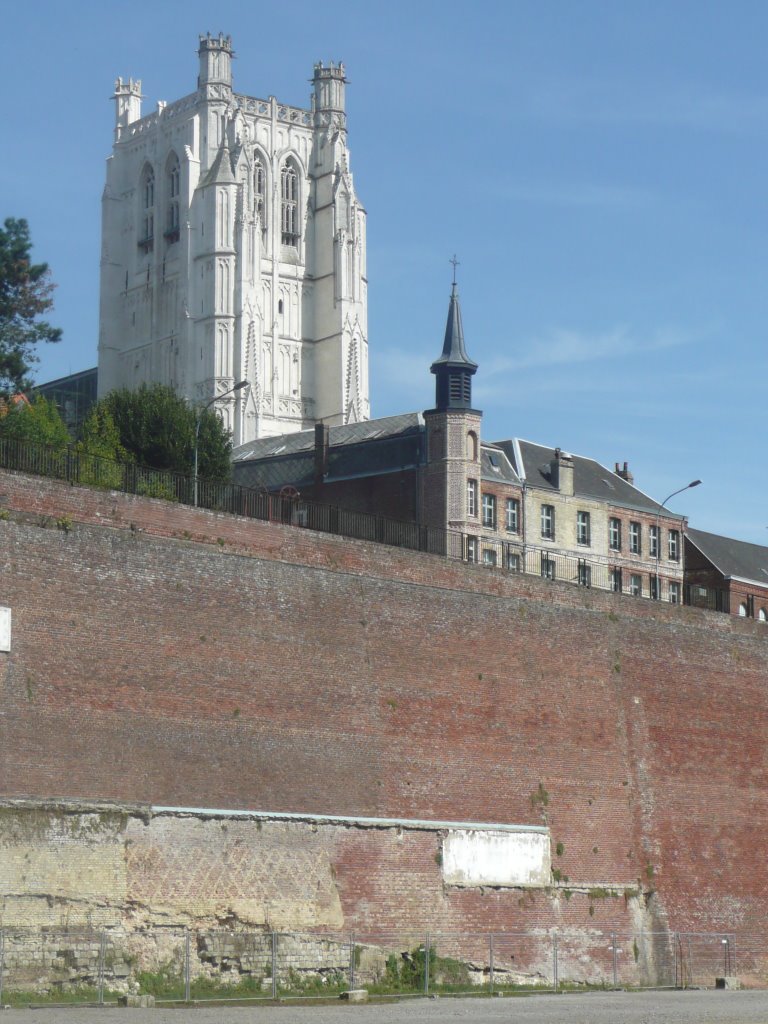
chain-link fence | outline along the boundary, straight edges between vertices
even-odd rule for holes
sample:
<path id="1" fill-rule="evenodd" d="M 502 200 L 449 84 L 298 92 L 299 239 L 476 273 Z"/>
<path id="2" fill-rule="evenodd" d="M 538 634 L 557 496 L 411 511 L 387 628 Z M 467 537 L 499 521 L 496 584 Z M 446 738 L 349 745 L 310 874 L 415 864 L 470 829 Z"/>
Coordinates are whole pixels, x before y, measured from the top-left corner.
<path id="1" fill-rule="evenodd" d="M 130 932 L 120 930 L 2 928 L 0 932 L 0 1004 L 21 1005 L 38 1002 L 108 1003 L 127 993 L 153 995 L 158 1002 L 221 1000 L 274 1000 L 284 998 L 329 998 L 355 988 L 366 988 L 371 996 L 391 997 L 526 990 L 714 986 L 717 979 L 741 974 L 753 985 L 768 985 L 768 947 L 761 936 L 726 933 L 605 933 L 598 931 L 547 931 L 478 933 L 410 932 L 303 933 L 256 930 L 152 928 Z"/>

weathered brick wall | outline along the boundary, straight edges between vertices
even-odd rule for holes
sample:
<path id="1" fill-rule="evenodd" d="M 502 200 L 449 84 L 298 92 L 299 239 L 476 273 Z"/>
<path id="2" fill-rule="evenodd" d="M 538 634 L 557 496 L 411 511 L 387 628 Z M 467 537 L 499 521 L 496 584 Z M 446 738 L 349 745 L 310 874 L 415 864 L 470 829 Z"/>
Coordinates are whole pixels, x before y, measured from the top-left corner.
<path id="1" fill-rule="evenodd" d="M 650 903 L 657 924 L 679 929 L 753 928 L 765 920 L 768 904 L 759 837 L 768 821 L 768 786 L 763 740 L 768 719 L 768 638 L 762 624 L 458 564 L 433 557 L 121 495 L 78 489 L 16 474 L 0 473 L 0 503 L 10 514 L 0 525 L 0 603 L 14 610 L 13 650 L 0 656 L 0 792 L 6 796 L 99 798 L 176 805 L 550 824 L 554 867 L 573 886 L 640 885 L 657 893 Z M 396 845 L 388 849 L 368 833 L 337 853 L 342 904 L 359 914 L 396 915 L 420 925 L 435 901 L 413 873 L 404 895 Z M 461 927 L 528 927 L 545 901 L 547 922 L 553 922 L 549 896 L 512 901 L 493 892 L 453 893 L 442 919 Z M 576 904 L 559 901 L 558 914 L 590 920 Z"/>

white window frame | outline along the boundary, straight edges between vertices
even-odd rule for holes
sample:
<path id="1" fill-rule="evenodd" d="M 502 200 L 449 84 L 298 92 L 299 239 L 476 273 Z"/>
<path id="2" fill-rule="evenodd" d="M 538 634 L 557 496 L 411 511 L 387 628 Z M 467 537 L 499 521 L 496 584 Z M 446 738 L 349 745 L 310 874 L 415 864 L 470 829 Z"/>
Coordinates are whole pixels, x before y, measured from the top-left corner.
<path id="1" fill-rule="evenodd" d="M 514 498 L 506 498 L 506 528 L 507 532 L 519 533 L 520 525 L 520 503 L 518 499 Z"/>
<path id="2" fill-rule="evenodd" d="M 668 602 L 674 604 L 681 604 L 681 585 L 679 581 L 669 581 L 668 586 Z"/>
<path id="3" fill-rule="evenodd" d="M 655 559 L 660 556 L 661 528 L 656 526 L 657 525 L 653 524 L 649 526 L 649 557 Z"/>
<path id="4" fill-rule="evenodd" d="M 484 547 L 482 551 L 482 561 L 483 565 L 491 567 L 496 567 L 497 563 L 497 552 L 492 548 Z"/>
<path id="5" fill-rule="evenodd" d="M 588 547 L 591 543 L 591 520 L 590 513 L 586 511 L 577 511 L 577 543 Z"/>
<path id="6" fill-rule="evenodd" d="M 610 569 L 610 573 L 609 577 L 610 581 L 610 588 L 613 593 L 623 593 L 623 572 L 621 567 L 615 566 Z"/>
<path id="7" fill-rule="evenodd" d="M 543 539 L 555 540 L 555 506 L 543 503 L 540 510 L 541 530 L 541 535 Z"/>
<path id="8" fill-rule="evenodd" d="M 477 497 L 478 485 L 476 479 L 468 479 L 467 484 L 467 516 L 470 518 L 477 518 Z"/>
<path id="9" fill-rule="evenodd" d="M 466 559 L 469 564 L 477 564 L 479 551 L 479 542 L 478 537 L 469 535 L 466 539 Z"/>
<path id="10" fill-rule="evenodd" d="M 680 531 L 670 529 L 668 532 L 668 557 L 670 561 L 680 561 Z"/>
<path id="11" fill-rule="evenodd" d="M 622 547 L 622 521 L 616 517 L 609 517 L 609 549 L 615 551 L 621 551 Z"/>
<path id="12" fill-rule="evenodd" d="M 632 596 L 638 597 L 642 597 L 642 577 L 640 574 L 630 573 L 629 592 Z"/>
<path id="13" fill-rule="evenodd" d="M 642 555 L 642 524 L 637 521 L 630 521 L 629 526 L 629 551 L 631 554 Z"/>
<path id="14" fill-rule="evenodd" d="M 496 529 L 496 496 L 491 493 L 483 492 L 482 497 L 482 524 L 484 528 Z"/>

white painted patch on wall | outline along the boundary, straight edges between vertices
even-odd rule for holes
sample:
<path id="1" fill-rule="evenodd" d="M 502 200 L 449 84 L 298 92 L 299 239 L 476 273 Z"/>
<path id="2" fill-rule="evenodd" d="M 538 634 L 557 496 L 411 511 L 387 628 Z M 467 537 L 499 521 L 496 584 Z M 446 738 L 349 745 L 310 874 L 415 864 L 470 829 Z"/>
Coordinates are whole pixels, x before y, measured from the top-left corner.
<path id="1" fill-rule="evenodd" d="M 487 885 L 504 887 L 525 886 L 545 886 L 551 884 L 551 858 L 549 832 L 507 832 L 461 830 L 448 832 L 442 844 L 442 865 L 443 879 L 446 884 L 467 887 Z"/>
<path id="2" fill-rule="evenodd" d="M 9 652 L 11 649 L 11 609 L 6 607 L 0 607 L 0 652 Z"/>

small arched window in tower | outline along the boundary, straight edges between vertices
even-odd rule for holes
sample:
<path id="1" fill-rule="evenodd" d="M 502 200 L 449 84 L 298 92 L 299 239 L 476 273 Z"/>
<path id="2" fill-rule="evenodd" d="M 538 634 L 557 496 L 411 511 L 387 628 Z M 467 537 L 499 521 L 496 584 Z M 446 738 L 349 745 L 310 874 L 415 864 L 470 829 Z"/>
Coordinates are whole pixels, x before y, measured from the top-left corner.
<path id="1" fill-rule="evenodd" d="M 153 169 L 147 164 L 142 173 L 140 192 L 141 196 L 141 220 L 138 245 L 147 253 L 153 250 L 154 224 L 154 206 L 155 178 Z"/>
<path id="2" fill-rule="evenodd" d="M 283 245 L 297 247 L 299 238 L 298 229 L 298 176 L 294 166 L 290 163 L 286 163 L 283 167 L 281 173 L 281 237 Z"/>
<path id="3" fill-rule="evenodd" d="M 179 240 L 180 224 L 179 206 L 180 188 L 180 161 L 174 152 L 169 158 L 167 169 L 167 181 L 168 203 L 165 237 L 170 244 Z"/>
<path id="4" fill-rule="evenodd" d="M 476 461 L 477 457 L 477 434 L 473 431 L 469 431 L 467 437 L 466 456 L 469 461 Z"/>
<path id="5" fill-rule="evenodd" d="M 261 223 L 262 229 L 266 229 L 266 207 L 265 203 L 266 189 L 266 174 L 264 165 L 258 155 L 254 160 L 253 183 L 255 212 L 258 213 Z"/>

